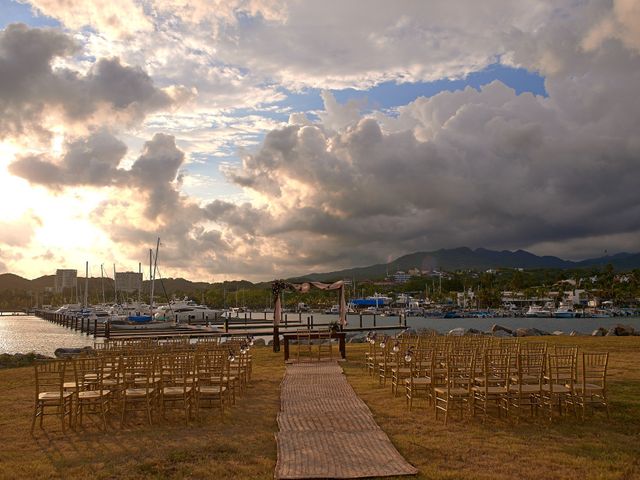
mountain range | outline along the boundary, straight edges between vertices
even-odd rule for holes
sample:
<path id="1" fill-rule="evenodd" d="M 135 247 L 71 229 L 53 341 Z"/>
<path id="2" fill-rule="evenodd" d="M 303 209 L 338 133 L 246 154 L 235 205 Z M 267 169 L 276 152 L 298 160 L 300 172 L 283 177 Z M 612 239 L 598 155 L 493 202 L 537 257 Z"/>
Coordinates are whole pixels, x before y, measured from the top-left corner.
<path id="1" fill-rule="evenodd" d="M 640 253 L 621 253 L 577 261 L 566 260 L 552 256 L 539 256 L 523 250 L 509 251 L 510 250 L 496 251 L 482 248 L 472 249 L 465 247 L 450 249 L 444 249 L 428 252 L 416 252 L 402 256 L 390 262 L 323 273 L 315 273 L 288 279 L 292 281 L 310 280 L 315 281 L 332 281 L 344 278 L 359 280 L 382 278 L 387 274 L 402 270 L 406 271 L 410 269 L 455 271 L 453 270 L 483 270 L 501 268 L 512 268 L 535 269 L 542 268 L 565 269 L 599 267 L 610 264 L 618 271 L 626 271 L 640 267 Z M 256 285 L 246 281 L 225 282 L 225 285 L 202 282 L 194 282 L 181 278 L 168 278 L 163 280 L 164 290 L 170 295 L 178 291 L 188 293 L 201 292 L 211 287 L 224 288 L 230 291 L 240 288 L 249 288 Z M 0 274 L 0 291 L 8 290 L 21 291 L 42 291 L 54 285 L 54 275 L 44 276 L 31 280 L 9 273 Z M 89 291 L 94 293 L 102 288 L 101 278 L 90 278 Z M 106 292 L 113 291 L 113 281 L 105 278 L 104 283 Z M 144 282 L 143 288 L 148 289 L 148 282 Z M 267 281 L 257 285 L 266 285 Z"/>
<path id="2" fill-rule="evenodd" d="M 444 249 L 428 252 L 416 252 L 402 256 L 390 262 L 324 273 L 314 273 L 297 278 L 318 281 L 328 281 L 343 278 L 352 278 L 356 280 L 382 277 L 389 273 L 393 273 L 399 270 L 406 271 L 410 269 L 455 271 L 456 270 L 483 270 L 501 268 L 512 268 L 535 269 L 542 268 L 565 269 L 599 267 L 612 264 L 615 270 L 624 271 L 640 268 L 640 253 L 620 253 L 613 255 L 587 259 L 580 261 L 571 261 L 552 256 L 539 256 L 523 250 L 511 251 L 507 250 L 497 251 L 480 248 L 474 250 L 466 247 L 450 249 Z"/>

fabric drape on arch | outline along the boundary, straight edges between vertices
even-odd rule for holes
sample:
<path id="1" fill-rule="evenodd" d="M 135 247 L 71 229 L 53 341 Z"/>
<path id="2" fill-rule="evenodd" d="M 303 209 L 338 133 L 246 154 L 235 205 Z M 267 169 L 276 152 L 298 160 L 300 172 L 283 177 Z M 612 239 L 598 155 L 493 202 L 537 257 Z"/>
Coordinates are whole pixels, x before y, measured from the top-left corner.
<path id="1" fill-rule="evenodd" d="M 279 351 L 279 335 L 278 328 L 281 321 L 282 311 L 281 297 L 280 293 L 284 290 L 296 291 L 302 293 L 307 293 L 313 288 L 321 290 L 339 290 L 339 322 L 342 328 L 347 325 L 347 312 L 345 294 L 344 281 L 342 280 L 329 284 L 318 282 L 306 282 L 298 284 L 289 283 L 282 280 L 277 280 L 272 283 L 272 288 L 274 299 L 274 337 L 273 341 L 274 351 Z"/>

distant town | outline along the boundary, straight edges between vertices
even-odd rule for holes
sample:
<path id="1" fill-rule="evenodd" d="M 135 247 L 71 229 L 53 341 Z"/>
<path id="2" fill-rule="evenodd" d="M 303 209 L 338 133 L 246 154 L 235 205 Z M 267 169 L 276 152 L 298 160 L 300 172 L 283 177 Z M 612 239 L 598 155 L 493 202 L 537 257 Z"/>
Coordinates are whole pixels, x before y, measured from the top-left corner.
<path id="1" fill-rule="evenodd" d="M 417 267 L 390 272 L 376 279 L 334 278 L 330 281 L 343 280 L 347 286 L 347 302 L 352 313 L 466 316 L 570 316 L 601 317 L 633 315 L 640 306 L 640 268 L 619 273 L 610 265 L 572 269 L 539 268 L 535 269 L 513 268 L 470 269 L 447 271 L 438 268 L 422 269 Z M 27 309 L 68 304 L 82 304 L 85 300 L 91 304 L 118 304 L 134 302 L 150 302 L 150 282 L 145 280 L 142 272 L 116 272 L 86 281 L 75 269 L 58 269 L 54 275 L 28 280 L 12 274 L 0 274 L 0 310 Z M 183 279 L 157 279 L 153 301 L 157 305 L 177 299 L 188 299 L 216 309 L 234 309 L 238 311 L 269 311 L 272 307 L 270 282 L 255 283 L 240 281 L 216 283 L 194 282 Z M 308 294 L 284 293 L 283 304 L 287 311 L 320 311 L 329 313 L 336 302 L 335 294 L 315 290 Z"/>

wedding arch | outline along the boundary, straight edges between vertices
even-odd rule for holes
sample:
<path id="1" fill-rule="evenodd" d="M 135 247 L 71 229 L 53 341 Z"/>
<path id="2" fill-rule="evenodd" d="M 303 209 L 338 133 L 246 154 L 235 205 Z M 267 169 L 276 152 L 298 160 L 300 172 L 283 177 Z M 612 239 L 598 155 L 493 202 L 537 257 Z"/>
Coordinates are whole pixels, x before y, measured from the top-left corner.
<path id="1" fill-rule="evenodd" d="M 273 351 L 277 353 L 280 349 L 279 332 L 279 326 L 282 319 L 282 307 L 281 292 L 288 290 L 293 292 L 308 293 L 311 289 L 326 290 L 338 290 L 339 294 L 339 323 L 342 329 L 347 323 L 347 312 L 345 296 L 345 285 L 343 280 L 328 284 L 317 282 L 306 282 L 298 284 L 290 283 L 283 280 L 276 280 L 272 282 L 272 289 L 274 304 L 273 345 Z"/>

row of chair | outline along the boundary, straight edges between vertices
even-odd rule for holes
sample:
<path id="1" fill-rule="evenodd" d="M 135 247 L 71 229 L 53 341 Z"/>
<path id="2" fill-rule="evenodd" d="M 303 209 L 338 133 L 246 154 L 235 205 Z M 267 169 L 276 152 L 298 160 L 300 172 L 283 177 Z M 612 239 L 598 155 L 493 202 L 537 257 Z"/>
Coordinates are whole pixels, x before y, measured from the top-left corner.
<path id="1" fill-rule="evenodd" d="M 46 360 L 35 364 L 35 403 L 31 429 L 32 433 L 38 417 L 42 428 L 44 415 L 56 415 L 60 420 L 64 432 L 68 422 L 69 426 L 82 425 L 83 415 L 92 414 L 99 416 L 103 430 L 107 428 L 107 419 L 110 412 L 119 410 L 121 428 L 129 415 L 136 411 L 143 412 L 150 425 L 158 412 L 165 419 L 168 410 L 182 410 L 186 423 L 194 416 L 199 417 L 201 408 L 218 406 L 223 413 L 227 405 L 235 404 L 236 393 L 244 390 L 251 378 L 251 363 L 250 344 L 244 339 L 233 339 L 227 343 L 206 342 L 180 345 L 176 342 L 144 344 L 133 342 L 126 344 L 114 344 L 98 348 L 93 355 L 82 355 L 70 359 Z"/>
<path id="2" fill-rule="evenodd" d="M 515 339 L 496 339 L 484 337 L 462 337 L 406 336 L 396 338 L 384 337 L 380 339 L 369 337 L 369 350 L 364 358 L 368 374 L 377 376 L 380 386 L 391 380 L 391 393 L 397 396 L 404 390 L 408 408 L 412 408 L 414 401 L 421 398 L 434 408 L 436 418 L 443 412 L 445 423 L 449 420 L 449 413 L 455 411 L 473 416 L 480 412 L 486 417 L 490 411 L 507 416 L 515 413 L 518 419 L 527 411 L 532 417 L 543 411 L 551 419 L 557 411 L 561 416 L 570 409 L 584 420 L 588 407 L 603 406 L 609 416 L 606 379 L 609 353 L 579 353 L 576 345 L 555 345 L 549 348 L 545 342 L 520 342 Z"/>

